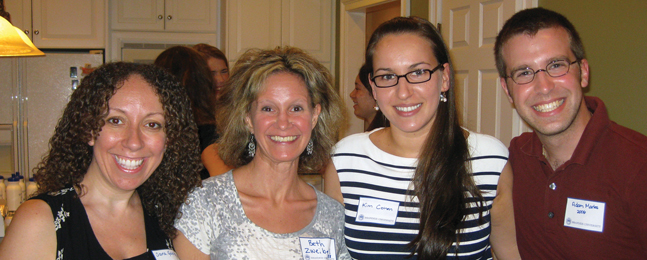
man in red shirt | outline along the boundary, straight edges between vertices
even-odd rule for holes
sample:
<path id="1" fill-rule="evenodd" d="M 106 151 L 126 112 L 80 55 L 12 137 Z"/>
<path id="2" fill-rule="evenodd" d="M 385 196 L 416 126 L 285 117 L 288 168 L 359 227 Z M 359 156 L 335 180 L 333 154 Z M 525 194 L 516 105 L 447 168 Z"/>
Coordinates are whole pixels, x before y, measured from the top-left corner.
<path id="1" fill-rule="evenodd" d="M 511 141 L 509 161 L 514 171 L 513 200 L 517 241 L 521 257 L 525 259 L 647 259 L 647 163 L 647 137 L 610 120 L 603 102 L 597 98 L 584 96 L 583 89 L 589 85 L 589 66 L 580 37 L 571 23 L 563 15 L 541 8 L 522 10 L 508 20 L 497 37 L 495 48 L 495 54 L 501 85 L 520 116 L 535 132 L 525 133 Z"/>

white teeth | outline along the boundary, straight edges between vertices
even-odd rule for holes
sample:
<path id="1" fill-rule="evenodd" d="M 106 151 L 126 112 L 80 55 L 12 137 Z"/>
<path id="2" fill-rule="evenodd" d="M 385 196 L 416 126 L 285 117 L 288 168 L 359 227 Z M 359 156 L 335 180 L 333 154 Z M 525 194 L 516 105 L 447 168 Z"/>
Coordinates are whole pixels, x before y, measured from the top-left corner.
<path id="1" fill-rule="evenodd" d="M 414 110 L 421 106 L 421 104 L 417 104 L 417 105 L 406 107 L 399 107 L 395 106 L 396 110 L 404 112 L 409 112 Z"/>
<path id="2" fill-rule="evenodd" d="M 534 109 L 539 112 L 548 112 L 552 111 L 556 109 L 563 104 L 564 100 L 565 99 L 562 99 L 549 103 L 541 105 L 533 106 Z"/>
<path id="3" fill-rule="evenodd" d="M 126 169 L 131 170 L 138 168 L 143 163 L 144 159 L 130 160 L 132 159 L 124 159 L 120 158 L 117 156 L 115 156 L 115 157 L 117 161 L 120 166 Z"/>
<path id="4" fill-rule="evenodd" d="M 289 142 L 294 140 L 298 137 L 296 136 L 288 136 L 284 137 L 278 136 L 271 136 L 271 140 L 279 142 Z"/>

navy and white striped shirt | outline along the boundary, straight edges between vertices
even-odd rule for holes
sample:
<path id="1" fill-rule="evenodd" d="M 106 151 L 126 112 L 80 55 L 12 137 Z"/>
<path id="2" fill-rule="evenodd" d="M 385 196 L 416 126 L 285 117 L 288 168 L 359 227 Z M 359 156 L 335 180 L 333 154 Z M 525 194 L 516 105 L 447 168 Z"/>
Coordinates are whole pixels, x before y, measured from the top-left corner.
<path id="1" fill-rule="evenodd" d="M 345 240 L 352 257 L 359 259 L 404 259 L 412 252 L 406 245 L 417 236 L 419 225 L 419 207 L 418 198 L 406 195 L 412 193 L 413 187 L 411 182 L 417 163 L 417 158 L 405 158 L 386 153 L 374 145 L 368 137 L 372 132 L 352 135 L 341 140 L 336 146 L 333 155 L 333 162 L 338 173 L 345 204 Z M 472 202 L 470 213 L 464 222 L 463 228 L 458 232 L 462 233 L 458 259 L 492 259 L 489 242 L 490 226 L 490 210 L 495 196 L 499 176 L 508 159 L 508 149 L 496 138 L 481 134 L 470 132 L 468 139 L 471 157 L 470 161 L 474 179 L 484 198 L 487 210 L 483 212 L 483 222 L 479 223 L 477 206 Z M 361 198 L 370 198 L 399 203 L 395 225 L 357 221 L 358 203 Z M 447 258 L 455 260 L 455 243 Z"/>

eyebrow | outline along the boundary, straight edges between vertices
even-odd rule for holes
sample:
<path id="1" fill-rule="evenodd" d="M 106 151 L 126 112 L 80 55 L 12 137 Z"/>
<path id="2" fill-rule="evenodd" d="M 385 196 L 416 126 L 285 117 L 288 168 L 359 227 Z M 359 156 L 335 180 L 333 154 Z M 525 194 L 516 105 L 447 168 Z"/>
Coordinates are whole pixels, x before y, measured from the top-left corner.
<path id="1" fill-rule="evenodd" d="M 408 69 L 414 69 L 420 65 L 425 65 L 425 64 L 430 66 L 432 65 L 428 63 L 423 61 L 424 62 L 421 62 L 415 63 L 409 66 Z M 388 68 L 378 68 L 376 71 L 376 72 L 381 71 L 392 72 L 392 70 Z"/>
<path id="2" fill-rule="evenodd" d="M 153 113 L 149 113 L 144 116 L 147 117 L 154 115 L 162 115 L 160 116 L 164 117 L 164 113 L 162 112 L 151 112 Z M 127 114 L 126 113 L 124 110 L 117 108 L 111 108 L 108 110 L 112 110 L 117 111 L 123 114 Z M 164 119 L 166 119 L 165 117 Z"/>
<path id="3" fill-rule="evenodd" d="M 547 65 L 555 61 L 560 60 L 569 60 L 570 62 L 570 58 L 567 56 L 561 55 L 563 56 L 560 56 L 552 57 L 546 60 L 549 61 L 545 64 Z M 519 70 L 528 69 L 532 69 L 531 67 L 526 64 L 523 64 L 511 69 L 510 72 L 514 72 Z"/>

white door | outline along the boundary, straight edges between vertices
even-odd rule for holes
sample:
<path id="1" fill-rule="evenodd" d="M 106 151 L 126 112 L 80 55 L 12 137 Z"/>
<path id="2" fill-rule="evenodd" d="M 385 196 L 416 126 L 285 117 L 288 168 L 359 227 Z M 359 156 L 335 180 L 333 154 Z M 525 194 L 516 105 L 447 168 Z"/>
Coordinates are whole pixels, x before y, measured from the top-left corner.
<path id="1" fill-rule="evenodd" d="M 493 49 L 497 34 L 507 19 L 511 17 L 518 10 L 537 6 L 537 0 L 502 0 L 498 1 L 486 0 L 445 0 L 442 4 L 442 34 L 448 46 L 454 63 L 458 102 L 462 112 L 463 124 L 470 130 L 494 136 L 501 140 L 504 144 L 509 145 L 510 140 L 528 129 L 513 109 L 500 85 L 495 64 Z"/>
<path id="2" fill-rule="evenodd" d="M 104 36 L 105 28 L 105 0 L 32 0 L 32 13 L 33 25 L 32 23 L 33 43 L 39 48 L 105 48 Z"/>
<path id="3" fill-rule="evenodd" d="M 111 13 L 111 25 L 113 30 L 133 30 L 156 31 L 163 31 L 165 18 L 164 0 L 114 0 L 110 2 Z"/>

